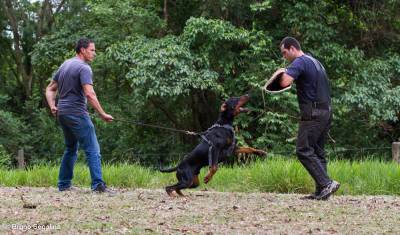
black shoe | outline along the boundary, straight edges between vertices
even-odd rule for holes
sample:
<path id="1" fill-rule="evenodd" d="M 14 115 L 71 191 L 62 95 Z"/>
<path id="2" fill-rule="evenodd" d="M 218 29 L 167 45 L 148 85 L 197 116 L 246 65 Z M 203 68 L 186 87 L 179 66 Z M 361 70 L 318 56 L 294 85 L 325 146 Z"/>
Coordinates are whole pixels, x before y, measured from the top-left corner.
<path id="1" fill-rule="evenodd" d="M 316 193 L 312 193 L 312 194 L 301 197 L 299 198 L 302 200 L 316 200 L 316 198 L 318 194 Z"/>
<path id="2" fill-rule="evenodd" d="M 68 191 L 79 191 L 79 189 L 78 188 L 73 186 L 70 186 L 66 188 L 59 188 L 60 193 L 61 192 Z"/>
<path id="3" fill-rule="evenodd" d="M 326 200 L 339 189 L 340 185 L 341 184 L 335 181 L 332 181 L 332 182 L 322 189 L 321 193 L 320 194 L 316 196 L 316 200 Z"/>
<path id="4" fill-rule="evenodd" d="M 93 192 L 102 193 L 106 191 L 106 185 L 102 183 L 100 183 L 95 187 L 97 188 L 93 189 Z"/>
<path id="5" fill-rule="evenodd" d="M 97 185 L 95 189 L 93 189 L 93 192 L 98 193 L 106 193 L 110 196 L 112 196 L 116 195 L 116 192 L 108 188 L 104 183 L 101 183 Z"/>
<path id="6" fill-rule="evenodd" d="M 320 186 L 316 186 L 316 189 L 314 193 L 304 196 L 299 199 L 303 200 L 316 200 L 316 197 L 321 193 L 322 189 Z"/>

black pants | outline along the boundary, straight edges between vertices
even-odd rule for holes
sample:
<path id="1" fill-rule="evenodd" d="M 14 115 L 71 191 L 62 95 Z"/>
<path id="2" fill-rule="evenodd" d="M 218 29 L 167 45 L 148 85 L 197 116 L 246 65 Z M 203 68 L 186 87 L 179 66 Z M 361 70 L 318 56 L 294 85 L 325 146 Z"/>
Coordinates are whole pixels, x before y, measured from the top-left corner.
<path id="1" fill-rule="evenodd" d="M 296 151 L 299 160 L 314 180 L 316 185 L 316 192 L 331 182 L 327 172 L 327 162 L 325 155 L 324 147 L 326 139 L 331 123 L 331 110 L 329 106 L 323 109 L 301 106 L 301 120 L 299 124 L 298 136 L 297 140 Z"/>

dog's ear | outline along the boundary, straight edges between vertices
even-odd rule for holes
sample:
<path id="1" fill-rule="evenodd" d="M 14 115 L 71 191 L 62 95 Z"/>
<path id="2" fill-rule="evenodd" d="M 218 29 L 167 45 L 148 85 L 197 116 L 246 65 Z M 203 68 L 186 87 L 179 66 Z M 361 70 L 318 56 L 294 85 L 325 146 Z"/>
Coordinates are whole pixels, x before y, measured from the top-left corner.
<path id="1" fill-rule="evenodd" d="M 221 105 L 220 110 L 220 112 L 225 112 L 227 107 L 226 108 L 227 104 L 225 102 Z"/>

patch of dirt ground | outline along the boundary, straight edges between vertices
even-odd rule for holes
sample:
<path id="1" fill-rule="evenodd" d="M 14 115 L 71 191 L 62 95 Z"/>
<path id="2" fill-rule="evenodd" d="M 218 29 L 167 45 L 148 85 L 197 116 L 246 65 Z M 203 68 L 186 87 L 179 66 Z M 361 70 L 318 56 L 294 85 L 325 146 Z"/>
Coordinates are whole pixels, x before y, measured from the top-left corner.
<path id="1" fill-rule="evenodd" d="M 400 197 L 388 196 L 335 196 L 326 201 L 301 200 L 299 194 L 247 193 L 235 193 L 200 191 L 185 191 L 187 198 L 169 198 L 162 189 L 151 190 L 147 189 L 116 189 L 117 195 L 91 193 L 89 189 L 81 188 L 67 192 L 59 192 L 54 188 L 10 188 L 0 187 L 0 233 L 19 234 L 76 234 L 80 233 L 101 234 L 121 234 L 125 233 L 134 234 L 400 234 Z"/>

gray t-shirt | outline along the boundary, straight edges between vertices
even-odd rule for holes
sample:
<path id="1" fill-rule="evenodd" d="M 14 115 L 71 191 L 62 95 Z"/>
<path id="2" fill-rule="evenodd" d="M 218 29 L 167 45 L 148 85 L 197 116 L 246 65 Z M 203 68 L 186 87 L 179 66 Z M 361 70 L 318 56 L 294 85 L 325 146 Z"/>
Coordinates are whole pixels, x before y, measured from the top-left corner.
<path id="1" fill-rule="evenodd" d="M 88 115 L 87 106 L 87 100 L 84 94 L 83 87 L 82 85 L 87 84 L 93 85 L 92 76 L 92 71 L 90 66 L 82 60 L 77 57 L 75 57 L 65 61 L 60 67 L 53 78 L 58 84 L 58 90 L 59 98 L 57 106 L 58 110 L 58 115 Z"/>

